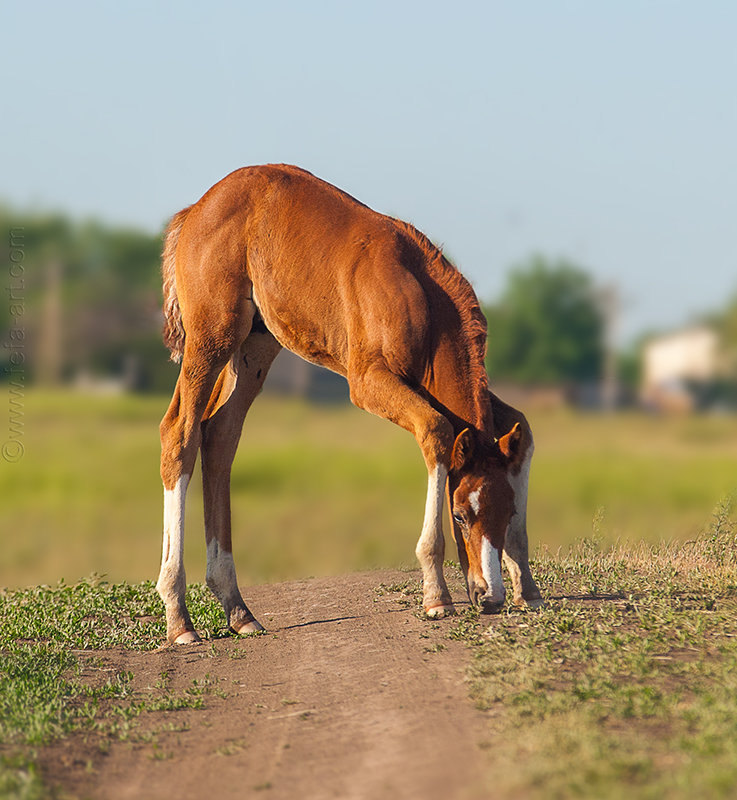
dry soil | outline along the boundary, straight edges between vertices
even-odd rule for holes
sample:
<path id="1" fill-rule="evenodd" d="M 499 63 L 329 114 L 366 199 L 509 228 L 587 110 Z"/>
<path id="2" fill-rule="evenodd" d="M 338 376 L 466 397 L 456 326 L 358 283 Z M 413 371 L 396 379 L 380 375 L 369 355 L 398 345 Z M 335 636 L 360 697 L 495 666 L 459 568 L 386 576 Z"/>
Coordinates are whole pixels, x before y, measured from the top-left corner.
<path id="1" fill-rule="evenodd" d="M 194 680 L 209 687 L 204 708 L 143 714 L 130 740 L 101 742 L 98 736 L 73 736 L 40 753 L 45 779 L 65 794 L 94 800 L 228 798 L 427 798 L 470 800 L 494 796 L 489 783 L 489 740 L 493 734 L 490 718 L 472 706 L 463 674 L 471 657 L 468 647 L 447 637 L 453 620 L 422 620 L 412 599 L 378 587 L 418 579 L 417 573 L 377 571 L 336 578 L 325 578 L 244 588 L 244 597 L 269 632 L 265 636 L 217 639 L 209 642 L 145 653 L 117 649 L 96 653 L 103 666 L 87 667 L 89 681 L 122 670 L 133 671 L 133 689 L 143 692 L 166 676 L 174 692 L 184 691 Z M 462 586 L 451 587 L 459 609 L 466 603 Z"/>

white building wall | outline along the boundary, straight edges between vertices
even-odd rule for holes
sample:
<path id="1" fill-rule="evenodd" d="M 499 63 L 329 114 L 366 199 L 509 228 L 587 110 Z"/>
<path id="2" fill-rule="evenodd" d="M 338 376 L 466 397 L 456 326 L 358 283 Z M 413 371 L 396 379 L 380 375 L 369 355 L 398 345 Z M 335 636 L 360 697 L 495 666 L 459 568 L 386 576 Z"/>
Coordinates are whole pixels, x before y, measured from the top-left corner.
<path id="1" fill-rule="evenodd" d="M 718 341 L 716 333 L 705 325 L 686 329 L 662 336 L 649 342 L 644 349 L 643 378 L 643 400 L 652 401 L 666 393 L 683 391 L 684 381 L 707 381 L 716 377 L 718 366 Z"/>

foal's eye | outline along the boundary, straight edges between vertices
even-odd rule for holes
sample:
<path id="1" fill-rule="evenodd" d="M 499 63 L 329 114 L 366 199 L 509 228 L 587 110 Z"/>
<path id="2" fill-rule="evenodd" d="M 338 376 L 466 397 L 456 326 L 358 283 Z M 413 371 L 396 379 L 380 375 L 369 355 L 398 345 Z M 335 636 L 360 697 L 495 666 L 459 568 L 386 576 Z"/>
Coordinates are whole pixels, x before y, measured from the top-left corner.
<path id="1" fill-rule="evenodd" d="M 460 512 L 456 511 L 453 514 L 453 519 L 459 526 L 463 527 L 466 523 L 465 517 Z"/>

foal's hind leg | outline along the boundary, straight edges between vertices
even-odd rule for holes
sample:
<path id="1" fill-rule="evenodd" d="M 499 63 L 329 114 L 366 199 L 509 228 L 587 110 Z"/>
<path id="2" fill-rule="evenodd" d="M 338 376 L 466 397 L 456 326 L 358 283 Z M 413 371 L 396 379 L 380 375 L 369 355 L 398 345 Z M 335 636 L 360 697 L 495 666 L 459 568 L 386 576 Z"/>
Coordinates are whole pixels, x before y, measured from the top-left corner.
<path id="1" fill-rule="evenodd" d="M 496 426 L 501 430 L 510 430 L 516 422 L 521 424 L 527 444 L 527 450 L 518 474 L 508 476 L 514 492 L 515 513 L 511 520 L 505 539 L 503 554 L 504 562 L 512 580 L 515 604 L 537 608 L 543 605 L 542 596 L 530 570 L 528 548 L 527 519 L 527 500 L 530 468 L 534 445 L 531 429 L 524 415 L 519 411 L 503 402 L 490 392 L 493 414 Z"/>
<path id="2" fill-rule="evenodd" d="M 232 462 L 236 452 L 245 416 L 262 386 L 269 368 L 281 347 L 269 332 L 250 333 L 241 349 L 236 386 L 229 398 L 214 415 L 203 423 L 202 458 L 203 487 L 207 552 L 207 584 L 223 606 L 230 629 L 237 633 L 246 633 L 262 630 L 262 626 L 253 616 L 246 605 L 238 588 L 235 568 L 232 555 L 230 499 L 230 478 Z"/>
<path id="3" fill-rule="evenodd" d="M 359 407 L 393 422 L 413 433 L 422 451 L 428 472 L 428 486 L 422 531 L 415 552 L 423 572 L 423 608 L 429 616 L 440 617 L 454 612 L 452 600 L 443 574 L 444 540 L 442 524 L 443 497 L 445 492 L 451 451 L 454 439 L 452 426 L 448 420 L 431 407 L 427 401 L 415 392 L 399 377 L 385 368 L 374 367 L 360 374 L 349 375 L 352 401 Z"/>
<path id="4" fill-rule="evenodd" d="M 160 425 L 161 443 L 161 475 L 164 486 L 164 532 L 161 569 L 156 587 L 165 605 L 168 641 L 177 643 L 187 643 L 199 640 L 187 610 L 185 600 L 186 581 L 183 560 L 184 513 L 186 492 L 196 459 L 201 437 L 201 420 L 219 371 L 226 359 L 213 359 L 209 353 L 188 341 L 185 350 L 181 370 L 171 403 Z"/>

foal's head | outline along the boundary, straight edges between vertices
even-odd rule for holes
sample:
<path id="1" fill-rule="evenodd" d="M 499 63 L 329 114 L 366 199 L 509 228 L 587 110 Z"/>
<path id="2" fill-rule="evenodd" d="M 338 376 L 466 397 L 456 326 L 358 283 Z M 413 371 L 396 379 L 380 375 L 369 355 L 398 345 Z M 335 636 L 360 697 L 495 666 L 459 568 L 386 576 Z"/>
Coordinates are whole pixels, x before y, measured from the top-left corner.
<path id="1" fill-rule="evenodd" d="M 509 478 L 518 471 L 525 455 L 520 425 L 516 423 L 510 432 L 493 442 L 483 440 L 479 433 L 467 428 L 455 439 L 448 478 L 454 534 L 470 600 L 487 613 L 498 611 L 504 602 L 505 594 L 501 573 L 501 556 L 509 523 L 515 512 L 514 493 Z"/>

